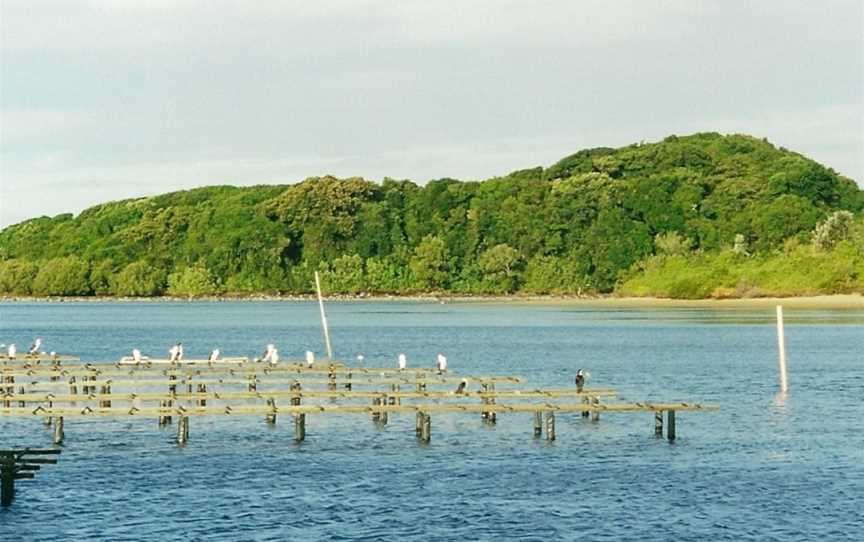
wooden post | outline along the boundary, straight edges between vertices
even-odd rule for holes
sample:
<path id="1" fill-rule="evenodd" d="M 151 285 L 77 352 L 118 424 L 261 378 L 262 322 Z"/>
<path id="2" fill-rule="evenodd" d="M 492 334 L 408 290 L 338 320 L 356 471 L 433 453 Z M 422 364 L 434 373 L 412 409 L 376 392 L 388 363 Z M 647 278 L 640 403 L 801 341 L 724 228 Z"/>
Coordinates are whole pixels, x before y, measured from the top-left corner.
<path id="1" fill-rule="evenodd" d="M 297 443 L 301 442 L 305 440 L 305 413 L 301 413 L 299 414 L 294 414 L 294 439 Z"/>
<path id="2" fill-rule="evenodd" d="M 332 391 L 337 389 L 337 381 L 335 364 L 330 363 L 329 367 L 328 376 L 328 389 Z"/>
<path id="3" fill-rule="evenodd" d="M 4 457 L 0 457 L 0 461 L 4 461 L 0 465 L 0 506 L 6 507 L 10 506 L 14 497 L 15 488 L 14 487 L 14 459 L 10 457 L 8 460 Z"/>
<path id="4" fill-rule="evenodd" d="M 786 356 L 785 339 L 783 315 L 783 309 L 781 305 L 776 305 L 777 327 L 777 331 L 779 355 L 779 366 L 780 388 L 781 393 L 786 393 L 788 390 L 786 362 Z"/>
<path id="5" fill-rule="evenodd" d="M 534 422 L 533 427 L 534 437 L 537 438 L 541 436 L 543 430 L 542 413 L 539 411 L 534 411 Z"/>
<path id="6" fill-rule="evenodd" d="M 268 407 L 272 408 L 274 410 L 268 413 L 267 412 L 265 419 L 268 425 L 275 425 L 276 421 L 276 414 L 275 410 L 276 406 L 274 398 L 269 398 L 266 402 Z"/>
<path id="7" fill-rule="evenodd" d="M 587 418 L 590 416 L 590 412 L 587 410 L 583 411 L 582 412 L 582 416 L 583 418 Z M 590 402 L 590 398 L 588 397 L 583 397 L 582 399 L 582 403 L 585 404 L 589 404 Z"/>
<path id="8" fill-rule="evenodd" d="M 555 417 L 553 411 L 546 411 L 546 441 L 554 441 L 556 437 L 555 430 Z"/>
<path id="9" fill-rule="evenodd" d="M 655 429 L 655 433 L 654 433 L 656 437 L 662 437 L 663 431 L 663 411 L 655 411 L 654 413 Z"/>
<path id="10" fill-rule="evenodd" d="M 372 415 L 372 420 L 376 425 L 380 423 L 381 419 L 381 412 L 378 410 L 373 410 Z M 373 407 L 381 405 L 381 398 L 377 397 L 372 399 L 372 405 Z"/>
<path id="11" fill-rule="evenodd" d="M 249 392 L 253 392 L 257 391 L 257 385 L 256 378 L 255 374 L 249 374 L 247 378 L 248 384 L 248 390 Z"/>
<path id="12" fill-rule="evenodd" d="M 197 392 L 200 393 L 206 393 L 207 389 L 206 384 L 198 384 L 197 387 Z M 201 407 L 206 407 L 206 398 L 199 398 L 197 405 Z"/>
<path id="13" fill-rule="evenodd" d="M 291 386 L 290 390 L 299 394 L 301 391 L 301 385 L 299 381 L 294 381 Z M 294 406 L 299 406 L 301 403 L 301 397 L 298 395 L 291 398 L 291 404 Z"/>
<path id="14" fill-rule="evenodd" d="M 487 419 L 492 425 L 497 423 L 497 411 L 488 411 L 487 414 Z M 495 391 L 495 386 L 494 382 L 489 384 L 486 391 L 494 393 Z M 496 400 L 495 397 L 489 397 L 487 403 L 488 404 L 496 404 Z"/>
<path id="15" fill-rule="evenodd" d="M 423 413 L 418 411 L 416 414 L 416 421 L 415 432 L 417 437 L 419 438 L 422 430 L 423 422 Z"/>
<path id="16" fill-rule="evenodd" d="M 674 441 L 676 437 L 675 417 L 676 411 L 674 410 L 668 410 L 667 413 L 667 437 L 669 441 Z"/>
<path id="17" fill-rule="evenodd" d="M 427 413 L 423 413 L 423 422 L 421 427 L 420 438 L 421 442 L 425 443 L 429 443 L 431 439 L 431 416 Z"/>
<path id="18" fill-rule="evenodd" d="M 332 351 L 327 321 L 326 317 L 318 272 L 315 270 L 315 279 L 317 294 L 318 298 L 323 330 L 328 359 L 333 359 Z"/>
<path id="19" fill-rule="evenodd" d="M 598 422 L 600 418 L 600 414 L 599 410 L 594 410 L 592 413 L 592 421 L 594 422 Z M 599 397 L 595 396 L 592 400 L 592 404 L 595 406 L 599 406 L 600 402 Z"/>
<path id="20" fill-rule="evenodd" d="M 166 417 L 165 415 L 160 413 L 157 419 L 158 420 L 158 424 L 160 427 L 166 425 Z M 167 401 L 165 400 L 161 400 L 159 404 L 160 409 L 164 409 L 167 405 L 166 406 Z"/>
<path id="21" fill-rule="evenodd" d="M 353 373 L 348 371 L 347 376 L 347 381 L 345 385 L 345 388 L 349 391 L 353 390 L 352 389 L 352 385 Z"/>
<path id="22" fill-rule="evenodd" d="M 179 420 L 178 426 L 178 430 L 177 441 L 179 445 L 183 445 L 187 443 L 189 438 L 189 421 L 188 416 L 181 416 Z"/>
<path id="23" fill-rule="evenodd" d="M 64 426 L 64 417 L 56 417 L 55 419 L 53 437 L 53 445 L 61 445 L 63 442 L 65 437 Z"/>
<path id="24" fill-rule="evenodd" d="M 69 380 L 69 391 L 70 395 L 77 395 L 78 391 L 77 383 L 76 378 L 75 376 L 71 376 Z M 74 406 L 76 405 L 76 401 L 72 401 L 70 405 Z"/>

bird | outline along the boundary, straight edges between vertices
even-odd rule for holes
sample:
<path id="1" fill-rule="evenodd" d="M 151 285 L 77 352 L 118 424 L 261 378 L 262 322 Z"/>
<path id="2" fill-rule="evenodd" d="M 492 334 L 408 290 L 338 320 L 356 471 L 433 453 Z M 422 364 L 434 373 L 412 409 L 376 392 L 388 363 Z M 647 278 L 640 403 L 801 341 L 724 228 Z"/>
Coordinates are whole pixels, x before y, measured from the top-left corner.
<path id="1" fill-rule="evenodd" d="M 177 361 L 178 361 L 182 360 L 184 352 L 183 351 L 183 347 L 182 343 L 178 342 L 177 345 Z"/>
<path id="2" fill-rule="evenodd" d="M 220 349 L 216 347 L 211 353 L 208 359 L 208 361 L 216 361 L 219 359 L 220 353 Z"/>
<path id="3" fill-rule="evenodd" d="M 357 356 L 357 360 L 359 364 L 362 364 L 365 358 L 362 354 L 360 354 Z"/>
<path id="4" fill-rule="evenodd" d="M 279 360 L 279 356 L 278 351 L 274 346 L 271 351 L 270 351 L 268 360 L 270 364 L 274 365 L 278 363 Z"/>
<path id="5" fill-rule="evenodd" d="M 28 352 L 29 355 L 34 355 L 39 354 L 39 349 L 41 348 L 42 344 L 42 339 L 37 337 L 34 341 L 30 348 Z"/>
<path id="6" fill-rule="evenodd" d="M 142 359 L 141 351 L 137 348 L 133 348 L 132 353 L 132 360 L 136 362 L 140 362 Z"/>
<path id="7" fill-rule="evenodd" d="M 447 368 L 447 358 L 440 352 L 437 356 L 437 368 L 439 373 L 446 372 Z"/>
<path id="8" fill-rule="evenodd" d="M 16 357 L 17 351 L 16 345 L 14 343 L 9 345 L 8 350 L 8 356 L 10 359 L 14 359 Z"/>
<path id="9" fill-rule="evenodd" d="M 591 374 L 581 368 L 577 370 L 575 378 L 575 383 L 578 393 L 581 393 L 587 380 L 590 375 Z"/>
<path id="10" fill-rule="evenodd" d="M 401 352 L 398 356 L 398 366 L 400 370 L 402 370 L 406 369 L 407 365 L 407 358 L 405 354 Z"/>
<path id="11" fill-rule="evenodd" d="M 177 344 L 174 344 L 169 350 L 169 361 L 171 362 L 175 362 L 179 360 L 179 356 L 180 354 L 179 349 Z"/>
<path id="12" fill-rule="evenodd" d="M 463 394 L 467 385 L 467 381 L 466 379 L 462 379 L 457 388 L 455 391 L 455 394 Z"/>
<path id="13" fill-rule="evenodd" d="M 306 362 L 308 367 L 311 368 L 314 364 L 314 353 L 311 351 L 306 351 Z"/>

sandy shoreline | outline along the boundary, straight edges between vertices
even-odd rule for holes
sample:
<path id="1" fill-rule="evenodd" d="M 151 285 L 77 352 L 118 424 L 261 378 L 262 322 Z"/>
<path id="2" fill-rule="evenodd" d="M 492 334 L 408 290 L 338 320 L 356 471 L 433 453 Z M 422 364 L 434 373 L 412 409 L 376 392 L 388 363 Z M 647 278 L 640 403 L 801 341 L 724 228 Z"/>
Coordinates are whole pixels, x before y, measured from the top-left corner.
<path id="1" fill-rule="evenodd" d="M 456 296 L 431 294 L 398 296 L 392 295 L 329 296 L 325 298 L 328 302 L 398 302 L 508 304 L 564 305 L 577 307 L 626 308 L 699 308 L 722 309 L 753 309 L 768 308 L 778 305 L 794 309 L 864 310 L 864 296 L 857 294 L 831 295 L 775 298 L 771 297 L 757 298 L 681 300 L 660 298 L 590 297 L 546 296 Z M 199 302 L 264 301 L 281 302 L 312 301 L 316 299 L 313 295 L 268 296 L 186 298 L 168 297 L 142 298 L 92 297 L 0 297 L 0 304 L 15 302 L 72 303 L 134 302 L 169 302 L 186 301 Z"/>

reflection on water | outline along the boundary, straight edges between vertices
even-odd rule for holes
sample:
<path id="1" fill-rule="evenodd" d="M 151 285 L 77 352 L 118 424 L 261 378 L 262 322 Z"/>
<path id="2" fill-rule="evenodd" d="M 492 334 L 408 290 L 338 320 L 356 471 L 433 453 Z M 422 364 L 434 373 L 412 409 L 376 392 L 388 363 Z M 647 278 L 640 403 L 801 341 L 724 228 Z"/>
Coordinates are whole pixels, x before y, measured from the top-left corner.
<path id="1" fill-rule="evenodd" d="M 622 539 L 645 540 L 855 540 L 860 529 L 864 507 L 864 446 L 861 439 L 864 327 L 864 311 L 785 311 L 790 393 L 777 395 L 777 349 L 774 310 L 580 309 L 566 306 L 352 302 L 328 304 L 334 350 L 349 362 L 362 353 L 364 367 L 395 366 L 397 353 L 406 352 L 410 367 L 433 365 L 437 351 L 446 352 L 450 367 L 459 373 L 522 374 L 530 387 L 569 387 L 577 367 L 591 371 L 591 386 L 615 388 L 626 401 L 697 401 L 720 404 L 720 412 L 678 414 L 676 446 L 653 437 L 653 415 L 604 413 L 598 424 L 570 415 L 556 416 L 557 439 L 552 446 L 533 439 L 531 415 L 499 415 L 497 426 L 485 426 L 476 415 L 433 416 L 431 445 L 418 446 L 412 417 L 391 415 L 389 425 L 377 429 L 367 416 L 308 416 L 306 442 L 295 447 L 290 423 L 281 417 L 275 427 L 251 418 L 193 419 L 186 448 L 173 445 L 176 426 L 160 429 L 155 420 L 67 420 L 67 441 L 59 463 L 22 487 L 17 504 L 0 513 L 0 540 L 262 540 L 319 539 L 480 540 Z M 86 361 L 115 361 L 136 346 L 146 353 L 160 355 L 180 339 L 188 357 L 204 357 L 217 345 L 227 355 L 255 355 L 273 341 L 284 358 L 301 358 L 307 349 L 323 351 L 316 303 L 253 302 L 195 303 L 0 303 L 0 343 L 28 344 L 36 336 L 44 337 L 47 349 L 79 353 Z M 47 446 L 51 437 L 40 421 L 0 419 L 0 446 Z"/>

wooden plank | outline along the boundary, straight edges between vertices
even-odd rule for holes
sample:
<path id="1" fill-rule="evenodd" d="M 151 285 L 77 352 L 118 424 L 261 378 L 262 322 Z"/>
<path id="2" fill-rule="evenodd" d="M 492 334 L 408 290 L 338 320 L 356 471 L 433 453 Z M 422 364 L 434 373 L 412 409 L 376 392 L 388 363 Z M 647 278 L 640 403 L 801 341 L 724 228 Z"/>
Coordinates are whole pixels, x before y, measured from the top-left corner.
<path id="1" fill-rule="evenodd" d="M 123 401 L 201 400 L 212 399 L 223 400 L 246 399 L 264 399 L 297 397 L 316 398 L 364 399 L 375 398 L 493 398 L 535 398 L 616 396 L 616 391 L 606 389 L 584 390 L 580 393 L 576 389 L 548 390 L 526 390 L 465 391 L 458 394 L 454 391 L 390 391 L 384 392 L 347 390 L 343 391 L 329 390 L 307 390 L 298 392 L 289 390 L 227 391 L 222 392 L 218 391 L 185 393 L 149 392 L 116 392 L 108 394 L 98 393 L 85 395 L 79 394 L 28 393 L 22 394 L 2 395 L 3 400 L 34 403 L 52 402 Z"/>
<path id="2" fill-rule="evenodd" d="M 413 413 L 418 411 L 429 412 L 474 412 L 490 411 L 505 413 L 548 411 L 561 412 L 654 412 L 659 410 L 672 411 L 709 411 L 718 410 L 719 406 L 694 403 L 611 403 L 601 404 L 569 403 L 477 404 L 451 404 L 373 405 L 286 405 L 275 407 L 248 404 L 196 407 L 177 406 L 168 408 L 148 407 L 144 408 L 128 407 L 95 408 L 87 407 L 82 409 L 65 407 L 37 408 L 8 407 L 0 408 L 0 414 L 8 416 L 27 417 L 61 416 L 66 417 L 156 417 L 160 415 L 195 416 L 256 415 L 271 413 L 298 414 L 302 413 L 317 414 L 370 414 L 374 412 Z"/>
<path id="3" fill-rule="evenodd" d="M 434 376 L 422 378 L 383 376 L 379 377 L 367 376 L 363 378 L 352 377 L 336 379 L 337 384 L 457 384 L 467 379 L 468 383 L 487 383 L 520 384 L 524 382 L 524 378 L 520 376 L 473 376 L 469 377 L 451 376 Z M 186 383 L 192 381 L 196 383 L 215 384 L 239 384 L 248 383 L 248 377 L 258 378 L 262 382 L 274 382 L 298 380 L 305 383 L 329 384 L 333 381 L 328 378 L 316 378 L 317 374 L 274 373 L 262 371 L 257 373 L 245 373 L 245 377 L 237 374 L 238 378 L 213 378 L 213 374 L 175 375 L 186 377 L 169 383 L 171 384 Z M 151 378 L 109 378 L 110 376 L 127 377 L 135 377 L 135 374 L 106 375 L 87 372 L 82 375 L 102 378 L 87 381 L 88 386 L 149 384 L 155 386 L 164 386 L 169 384 L 168 380 L 156 377 L 173 375 L 147 375 Z M 46 375 L 34 374 L 30 372 L 18 372 L 5 375 L 24 379 L 32 385 L 49 386 L 69 385 L 69 382 L 48 380 Z M 62 372 L 59 377 L 68 379 L 74 376 L 83 376 L 72 372 Z"/>

